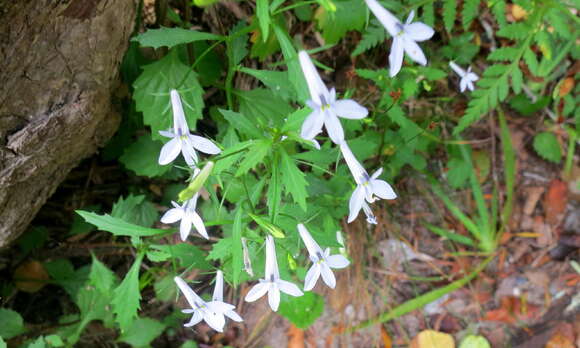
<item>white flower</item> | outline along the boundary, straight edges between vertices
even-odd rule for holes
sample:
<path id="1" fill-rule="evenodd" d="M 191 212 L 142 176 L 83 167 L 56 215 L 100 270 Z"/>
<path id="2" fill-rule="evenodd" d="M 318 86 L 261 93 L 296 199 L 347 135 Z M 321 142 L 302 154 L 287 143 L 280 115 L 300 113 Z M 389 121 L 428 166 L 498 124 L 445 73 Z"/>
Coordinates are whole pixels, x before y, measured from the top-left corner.
<path id="1" fill-rule="evenodd" d="M 370 208 L 367 203 L 372 203 L 378 199 L 395 199 L 397 196 L 390 185 L 384 180 L 377 179 L 383 171 L 382 167 L 370 176 L 354 156 L 346 142 L 340 143 L 340 148 L 344 158 L 357 184 L 357 186 L 352 195 L 349 202 L 349 213 L 348 222 L 350 223 L 355 219 L 362 208 L 366 215 L 368 223 L 376 224 L 376 220 Z"/>
<path id="2" fill-rule="evenodd" d="M 405 23 L 401 23 L 398 19 L 387 10 L 379 4 L 377 0 L 365 0 L 366 4 L 393 38 L 390 55 L 389 56 L 390 76 L 393 77 L 400 71 L 402 64 L 405 51 L 409 57 L 414 61 L 422 65 L 427 65 L 427 60 L 423 52 L 417 43 L 423 41 L 430 39 L 434 34 L 434 29 L 421 22 L 410 23 L 414 16 L 414 11 L 411 11 Z"/>
<path id="3" fill-rule="evenodd" d="M 352 99 L 336 100 L 336 92 L 334 88 L 329 91 L 323 82 L 314 65 L 305 51 L 299 51 L 299 60 L 311 95 L 311 99 L 307 101 L 307 105 L 313 110 L 305 120 L 302 126 L 301 133 L 302 138 L 309 141 L 313 141 L 315 146 L 319 148 L 318 144 L 314 139 L 322 130 L 324 124 L 329 136 L 334 143 L 339 144 L 344 140 L 344 132 L 338 117 L 353 119 L 361 119 L 367 116 L 368 110 Z"/>
<path id="4" fill-rule="evenodd" d="M 335 268 L 338 269 L 347 267 L 350 262 L 343 255 L 330 255 L 330 248 L 327 248 L 323 251 L 317 243 L 312 237 L 306 228 L 303 224 L 298 224 L 297 227 L 301 237 L 309 253 L 310 258 L 313 264 L 306 275 L 304 289 L 306 291 L 312 290 L 321 274 L 324 282 L 331 288 L 335 288 L 336 284 L 336 280 L 331 268 Z"/>
<path id="5" fill-rule="evenodd" d="M 183 313 L 193 314 L 191 320 L 183 326 L 190 327 L 198 323 L 203 320 L 213 329 L 219 332 L 223 332 L 223 328 L 225 323 L 224 313 L 233 310 L 235 306 L 219 301 L 206 302 L 197 295 L 187 284 L 184 280 L 176 276 L 174 280 L 185 297 L 191 307 L 191 309 L 182 310 Z"/>
<path id="6" fill-rule="evenodd" d="M 193 224 L 200 235 L 209 240 L 209 238 L 202 219 L 196 211 L 196 206 L 199 195 L 197 192 L 192 198 L 184 202 L 181 206 L 177 203 L 173 201 L 171 202 L 174 207 L 166 212 L 161 218 L 161 222 L 165 224 L 170 224 L 181 220 L 180 225 L 180 234 L 182 241 L 185 241 L 190 233 Z"/>
<path id="7" fill-rule="evenodd" d="M 216 281 L 212 299 L 214 301 L 223 302 L 223 286 L 224 282 L 222 270 L 218 270 L 216 276 Z M 224 312 L 224 315 L 237 322 L 241 322 L 244 320 L 232 309 L 231 309 Z"/>
<path id="8" fill-rule="evenodd" d="M 247 294 L 244 301 L 253 302 L 260 298 L 265 294 L 268 293 L 268 301 L 270 306 L 273 311 L 277 311 L 280 300 L 280 291 L 292 296 L 302 296 L 303 292 L 293 283 L 280 279 L 273 237 L 269 236 L 266 239 L 266 254 L 265 277 L 264 279 L 260 279 L 258 284 L 255 285 Z"/>
<path id="9" fill-rule="evenodd" d="M 478 76 L 471 71 L 471 67 L 468 67 L 467 71 L 464 70 L 452 61 L 448 63 L 452 69 L 461 77 L 460 84 L 460 92 L 464 92 L 466 88 L 473 92 L 474 89 L 474 82 L 478 80 Z"/>
<path id="10" fill-rule="evenodd" d="M 184 112 L 179 94 L 176 90 L 171 90 L 170 94 L 173 114 L 173 131 L 159 131 L 161 135 L 172 139 L 163 146 L 161 150 L 158 162 L 161 166 L 171 163 L 181 152 L 187 164 L 191 167 L 195 167 L 198 159 L 195 149 L 208 154 L 217 154 L 221 152 L 219 148 L 209 140 L 205 138 L 191 134 L 185 118 Z"/>

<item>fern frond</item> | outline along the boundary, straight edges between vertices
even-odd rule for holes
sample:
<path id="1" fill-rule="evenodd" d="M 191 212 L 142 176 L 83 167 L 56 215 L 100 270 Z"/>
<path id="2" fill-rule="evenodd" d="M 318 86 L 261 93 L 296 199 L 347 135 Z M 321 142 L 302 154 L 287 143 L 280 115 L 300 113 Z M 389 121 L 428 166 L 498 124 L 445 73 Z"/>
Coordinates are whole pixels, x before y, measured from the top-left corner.
<path id="1" fill-rule="evenodd" d="M 355 49 L 352 53 L 352 57 L 359 55 L 385 41 L 387 37 L 386 31 L 384 27 L 378 23 L 378 21 L 373 20 L 367 29 L 362 38 Z"/>
<path id="2" fill-rule="evenodd" d="M 510 61 L 516 56 L 519 51 L 517 47 L 510 46 L 508 47 L 502 47 L 492 52 L 488 55 L 487 59 L 493 61 Z"/>
<path id="3" fill-rule="evenodd" d="M 471 23 L 478 13 L 479 7 L 481 0 L 465 0 L 463 4 L 462 18 L 462 22 L 465 29 L 468 29 Z"/>
<path id="4" fill-rule="evenodd" d="M 507 23 L 506 16 L 506 4 L 505 0 L 498 0 L 489 4 L 489 6 L 494 17 L 500 28 L 500 29 L 504 27 Z"/>
<path id="5" fill-rule="evenodd" d="M 444 0 L 443 7 L 443 20 L 445 28 L 448 33 L 451 33 L 452 30 L 455 22 L 457 11 L 456 12 L 456 7 L 457 5 L 455 0 Z"/>
<path id="6" fill-rule="evenodd" d="M 431 27 L 434 27 L 435 18 L 434 9 L 434 2 L 430 2 L 422 6 L 422 20 L 423 22 Z"/>

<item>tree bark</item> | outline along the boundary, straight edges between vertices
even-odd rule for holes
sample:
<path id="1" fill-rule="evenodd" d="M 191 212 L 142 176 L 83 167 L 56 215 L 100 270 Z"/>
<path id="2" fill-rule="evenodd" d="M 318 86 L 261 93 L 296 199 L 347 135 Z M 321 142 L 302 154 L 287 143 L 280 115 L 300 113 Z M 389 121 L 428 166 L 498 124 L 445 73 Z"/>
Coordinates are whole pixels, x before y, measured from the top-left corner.
<path id="1" fill-rule="evenodd" d="M 112 92 L 118 83 L 119 64 L 126 50 L 135 19 L 136 0 L 0 0 L 0 248 L 5 247 L 23 232 L 39 209 L 71 170 L 82 159 L 92 154 L 112 136 L 118 126 L 120 118 L 112 103 Z"/>

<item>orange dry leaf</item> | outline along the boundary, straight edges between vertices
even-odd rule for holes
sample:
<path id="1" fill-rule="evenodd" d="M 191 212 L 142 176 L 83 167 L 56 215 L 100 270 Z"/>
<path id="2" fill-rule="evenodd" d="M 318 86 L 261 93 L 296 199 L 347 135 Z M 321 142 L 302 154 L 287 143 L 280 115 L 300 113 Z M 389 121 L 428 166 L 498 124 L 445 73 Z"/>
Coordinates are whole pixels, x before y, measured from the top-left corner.
<path id="1" fill-rule="evenodd" d="M 454 340 L 452 336 L 448 334 L 432 330 L 424 330 L 417 335 L 411 342 L 410 348 L 454 348 L 455 344 Z"/>
<path id="2" fill-rule="evenodd" d="M 570 92 L 574 87 L 575 83 L 574 78 L 570 77 L 567 77 L 561 82 L 559 90 L 559 97 L 563 97 L 569 94 Z"/>
<path id="3" fill-rule="evenodd" d="M 571 340 L 564 336 L 559 333 L 556 333 L 555 335 L 551 337 L 544 347 L 545 348 L 575 348 L 574 344 Z"/>
<path id="4" fill-rule="evenodd" d="M 381 336 L 383 343 L 383 348 L 392 348 L 392 340 L 389 334 L 382 325 L 381 328 Z"/>
<path id="5" fill-rule="evenodd" d="M 303 330 L 298 328 L 291 324 L 287 332 L 288 336 L 288 348 L 305 348 L 305 337 L 304 332 Z"/>
<path id="6" fill-rule="evenodd" d="M 15 284 L 18 289 L 25 292 L 33 293 L 38 291 L 44 287 L 49 279 L 49 276 L 42 264 L 43 263 L 33 260 L 28 260 L 22 264 L 16 269 L 14 274 Z"/>
<path id="7" fill-rule="evenodd" d="M 544 200 L 544 207 L 546 214 L 546 222 L 551 225 L 556 225 L 561 219 L 565 211 L 568 201 L 568 189 L 566 183 L 558 179 L 554 179 L 550 184 L 549 188 Z"/>
<path id="8" fill-rule="evenodd" d="M 527 11 L 520 6 L 516 4 L 515 4 L 511 6 L 511 13 L 515 21 L 518 21 L 527 17 Z"/>
<path id="9" fill-rule="evenodd" d="M 488 311 L 484 317 L 484 320 L 489 321 L 497 321 L 510 324 L 514 324 L 520 321 L 525 321 L 530 319 L 536 317 L 540 310 L 535 306 L 526 303 L 522 303 L 519 298 L 511 297 L 503 297 L 501 300 L 501 307 L 495 310 Z"/>

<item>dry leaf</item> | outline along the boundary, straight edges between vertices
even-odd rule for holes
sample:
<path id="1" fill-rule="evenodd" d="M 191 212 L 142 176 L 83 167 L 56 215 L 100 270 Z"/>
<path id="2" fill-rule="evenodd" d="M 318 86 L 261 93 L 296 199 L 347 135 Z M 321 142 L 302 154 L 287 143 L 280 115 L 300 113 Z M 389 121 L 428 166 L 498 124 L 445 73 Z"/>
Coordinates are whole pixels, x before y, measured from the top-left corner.
<path id="1" fill-rule="evenodd" d="M 432 330 L 425 330 L 421 332 L 412 340 L 410 348 L 455 348 L 455 344 L 454 340 L 452 336 L 448 334 Z"/>
<path id="2" fill-rule="evenodd" d="M 551 337 L 544 347 L 545 348 L 575 348 L 575 346 L 573 342 L 564 336 L 559 333 L 556 333 L 555 335 Z"/>
<path id="3" fill-rule="evenodd" d="M 570 92 L 574 87 L 575 83 L 574 78 L 570 77 L 567 77 L 560 83 L 559 94 L 560 97 L 563 97 L 569 94 Z"/>
<path id="4" fill-rule="evenodd" d="M 392 348 L 392 340 L 389 334 L 382 325 L 381 328 L 381 336 L 383 343 L 383 348 Z"/>
<path id="5" fill-rule="evenodd" d="M 523 211 L 527 216 L 532 215 L 539 200 L 541 196 L 544 192 L 545 191 L 545 187 L 527 187 L 526 189 L 525 187 L 526 200 Z"/>
<path id="6" fill-rule="evenodd" d="M 511 13 L 515 21 L 518 21 L 527 17 L 527 11 L 520 6 L 516 4 L 515 4 L 511 6 Z"/>
<path id="7" fill-rule="evenodd" d="M 546 222 L 552 226 L 557 225 L 562 218 L 565 211 L 568 200 L 568 191 L 566 183 L 558 179 L 554 179 L 550 184 L 547 195 L 545 196 L 544 203 L 544 207 L 546 214 Z"/>
<path id="8" fill-rule="evenodd" d="M 14 274 L 15 284 L 18 289 L 25 292 L 33 293 L 38 291 L 44 287 L 49 279 L 49 276 L 42 264 L 40 262 L 33 260 L 28 260 L 22 264 L 15 270 Z"/>
<path id="9" fill-rule="evenodd" d="M 305 337 L 304 332 L 303 330 L 298 328 L 291 324 L 287 332 L 288 336 L 288 348 L 305 348 Z"/>

